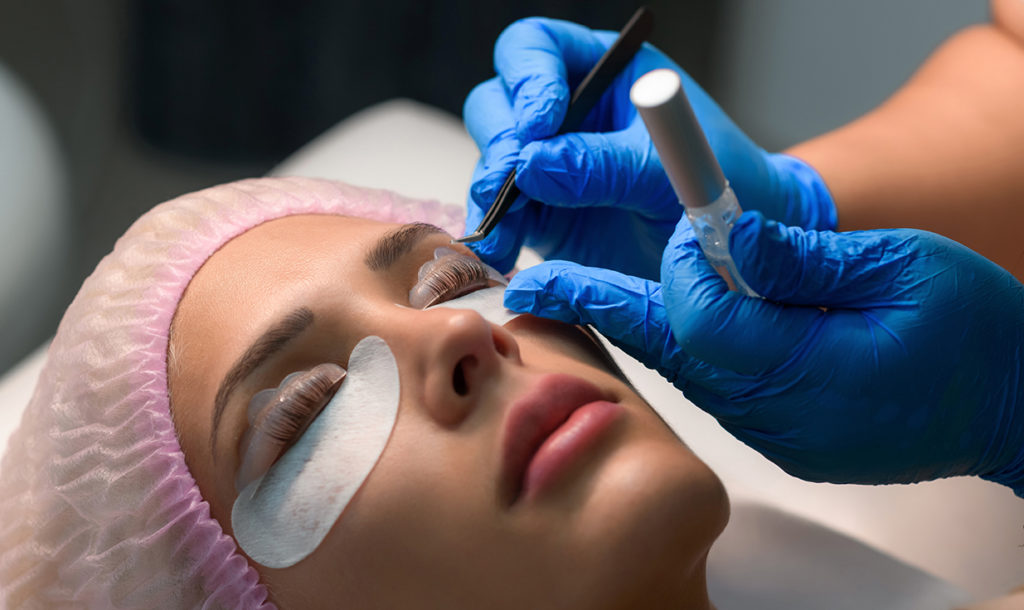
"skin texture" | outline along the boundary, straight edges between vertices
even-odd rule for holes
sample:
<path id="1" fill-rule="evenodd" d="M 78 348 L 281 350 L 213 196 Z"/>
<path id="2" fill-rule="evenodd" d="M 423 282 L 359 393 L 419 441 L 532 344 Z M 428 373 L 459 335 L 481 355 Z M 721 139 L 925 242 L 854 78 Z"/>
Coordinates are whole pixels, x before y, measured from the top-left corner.
<path id="1" fill-rule="evenodd" d="M 849 124 L 786 150 L 815 167 L 825 180 L 836 202 L 840 231 L 900 227 L 929 230 L 956 239 L 1024 280 L 1024 243 L 1019 236 L 1024 222 L 1024 172 L 1020 171 L 1021 143 L 1024 139 L 1024 115 L 1019 108 L 1024 96 L 1024 4 L 1018 0 L 994 0 L 991 4 L 993 23 L 965 28 L 940 45 L 908 81 L 881 106 Z"/>
<path id="2" fill-rule="evenodd" d="M 398 225 L 338 216 L 294 216 L 265 223 L 228 242 L 198 271 L 180 302 L 172 328 L 169 379 L 175 424 L 189 466 L 214 515 L 229 534 L 240 439 L 245 428 L 247 399 L 259 390 L 276 386 L 286 374 L 330 361 L 344 366 L 355 342 L 370 334 L 384 338 L 396 356 L 402 388 L 397 425 L 378 464 L 316 552 L 291 568 L 272 570 L 256 566 L 281 607 L 436 608 L 708 608 L 704 565 L 708 549 L 728 520 L 728 502 L 718 478 L 684 446 L 642 399 L 606 366 L 588 338 L 576 327 L 524 315 L 502 328 L 487 322 L 474 311 L 443 308 L 425 311 L 409 308 L 407 296 L 420 266 L 451 239 L 443 234 L 429 236 L 386 271 L 371 271 L 364 263 L 365 252 L 378 237 Z M 542 493 L 507 506 L 497 493 L 502 430 L 509 405 L 549 373 L 567 373 L 594 383 L 625 408 L 613 427 Z M 230 398 L 211 453 L 211 410 L 219 382 L 232 364 L 258 335 L 299 305 L 313 310 L 314 324 L 255 372 Z M 453 368 L 467 356 L 465 392 L 453 388 Z"/>

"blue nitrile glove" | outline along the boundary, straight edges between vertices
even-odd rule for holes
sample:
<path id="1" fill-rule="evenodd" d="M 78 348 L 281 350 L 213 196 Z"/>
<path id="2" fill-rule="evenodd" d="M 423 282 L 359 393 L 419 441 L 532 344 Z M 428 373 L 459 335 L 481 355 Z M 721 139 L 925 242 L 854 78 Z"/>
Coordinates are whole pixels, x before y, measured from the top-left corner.
<path id="1" fill-rule="evenodd" d="M 716 417 L 727 430 L 790 473 L 814 481 L 874 483 L 910 482 L 970 473 L 1008 485 L 1024 497 L 1024 287 L 1006 271 L 958 243 L 928 232 L 899 229 L 840 234 L 788 228 L 749 211 L 735 224 L 730 237 L 731 252 L 746 283 L 769 300 L 746 297 L 731 291 L 705 260 L 687 222 L 681 222 L 664 255 L 663 286 L 607 271 L 548 262 L 517 274 L 506 294 L 506 306 L 574 323 L 590 323 L 676 384 L 693 402 Z"/>
<path id="2" fill-rule="evenodd" d="M 517 170 L 517 184 L 524 194 L 487 240 L 471 245 L 481 257 L 504 272 L 511 268 L 523 244 L 533 247 L 545 258 L 560 258 L 653 279 L 658 277 L 662 251 L 682 211 L 666 177 L 645 128 L 629 99 L 629 88 L 643 74 L 657 68 L 670 68 L 679 73 L 690 101 L 716 155 L 743 208 L 762 211 L 770 217 L 807 228 L 834 229 L 836 212 L 824 182 L 812 168 L 790 156 L 767 153 L 751 141 L 688 75 L 658 50 L 646 44 L 586 119 L 578 132 L 554 137 L 565 115 L 571 91 L 617 36 L 616 32 L 596 31 L 569 22 L 534 17 L 513 23 L 500 36 L 495 47 L 495 66 L 498 76 L 477 86 L 465 101 L 465 125 L 483 153 L 473 176 L 466 231 L 474 230 L 512 168 Z"/>

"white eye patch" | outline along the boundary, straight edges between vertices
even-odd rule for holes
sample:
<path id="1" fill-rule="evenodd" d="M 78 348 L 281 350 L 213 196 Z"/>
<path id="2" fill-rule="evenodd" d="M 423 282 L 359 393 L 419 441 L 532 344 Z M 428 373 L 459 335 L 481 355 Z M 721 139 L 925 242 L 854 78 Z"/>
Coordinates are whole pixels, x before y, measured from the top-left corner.
<path id="1" fill-rule="evenodd" d="M 523 314 L 506 309 L 503 304 L 503 297 L 506 286 L 494 286 L 472 292 L 454 299 L 449 300 L 427 308 L 427 309 L 444 308 L 470 309 L 476 311 L 489 322 L 502 326 Z"/>
<path id="2" fill-rule="evenodd" d="M 396 422 L 400 393 L 398 368 L 393 353 L 381 337 L 369 336 L 360 341 L 351 353 L 345 378 L 337 392 L 300 438 L 265 474 L 242 490 L 234 504 L 231 518 L 235 538 L 247 555 L 258 563 L 270 568 L 285 568 L 298 563 L 318 547 L 380 458 Z"/>

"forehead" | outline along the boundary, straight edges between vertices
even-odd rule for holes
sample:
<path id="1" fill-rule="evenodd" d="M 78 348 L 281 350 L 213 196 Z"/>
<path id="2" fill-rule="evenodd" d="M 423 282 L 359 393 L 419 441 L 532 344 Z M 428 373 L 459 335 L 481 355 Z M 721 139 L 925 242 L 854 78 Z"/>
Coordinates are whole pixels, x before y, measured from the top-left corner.
<path id="1" fill-rule="evenodd" d="M 269 221 L 253 228 L 227 242 L 205 262 L 192 279 L 179 305 L 179 315 L 190 313 L 193 301 L 213 310 L 228 296 L 272 291 L 277 294 L 289 285 L 302 281 L 304 276 L 318 271 L 326 263 L 359 264 L 365 252 L 375 240 L 398 224 L 354 217 L 327 215 L 296 215 Z"/>
<path id="2" fill-rule="evenodd" d="M 324 214 L 301 214 L 274 219 L 253 227 L 225 243 L 197 272 L 197 277 L 211 266 L 219 266 L 262 255 L 273 255 L 274 247 L 278 248 L 278 254 L 324 251 L 325 249 L 343 247 L 347 244 L 354 246 L 371 243 L 380 235 L 399 226 L 400 224 L 356 217 Z"/>
<path id="3" fill-rule="evenodd" d="M 329 215 L 297 215 L 268 221 L 230 240 L 209 258 L 190 281 L 175 313 L 170 340 L 174 350 L 195 355 L 200 350 L 206 358 L 225 358 L 242 352 L 253 334 L 266 327 L 268 321 L 286 314 L 297 303 L 303 303 L 310 290 L 323 283 L 325 277 L 335 278 L 339 284 L 357 287 L 366 251 L 382 235 L 401 225 L 360 218 Z M 194 349 L 204 347 L 216 337 L 217 350 Z M 224 368 L 225 363 L 206 362 L 209 366 Z"/>

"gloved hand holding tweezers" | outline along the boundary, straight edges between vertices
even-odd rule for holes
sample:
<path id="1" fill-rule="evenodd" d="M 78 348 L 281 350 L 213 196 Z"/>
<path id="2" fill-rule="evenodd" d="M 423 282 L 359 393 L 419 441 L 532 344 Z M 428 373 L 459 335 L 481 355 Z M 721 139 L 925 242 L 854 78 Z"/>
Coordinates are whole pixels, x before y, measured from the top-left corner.
<path id="1" fill-rule="evenodd" d="M 687 95 L 712 148 L 743 209 L 761 211 L 768 217 L 805 228 L 833 229 L 837 220 L 834 205 L 821 177 L 803 161 L 784 155 L 767 153 L 748 138 L 689 76 L 665 55 L 648 44 L 640 50 L 576 133 L 555 136 L 567 108 L 571 87 L 586 73 L 618 35 L 614 32 L 594 31 L 566 21 L 532 18 L 511 24 L 495 44 L 496 77 L 477 86 L 466 101 L 463 115 L 468 129 L 483 153 L 473 177 L 466 227 L 475 227 L 492 202 L 509 172 L 515 167 L 522 196 L 488 238 L 471 246 L 482 258 L 504 272 L 511 268 L 523 244 L 535 249 L 547 259 L 558 258 L 657 280 L 662 252 L 682 212 L 644 126 L 629 98 L 629 88 L 638 77 L 655 68 L 671 68 L 681 75 Z"/>

